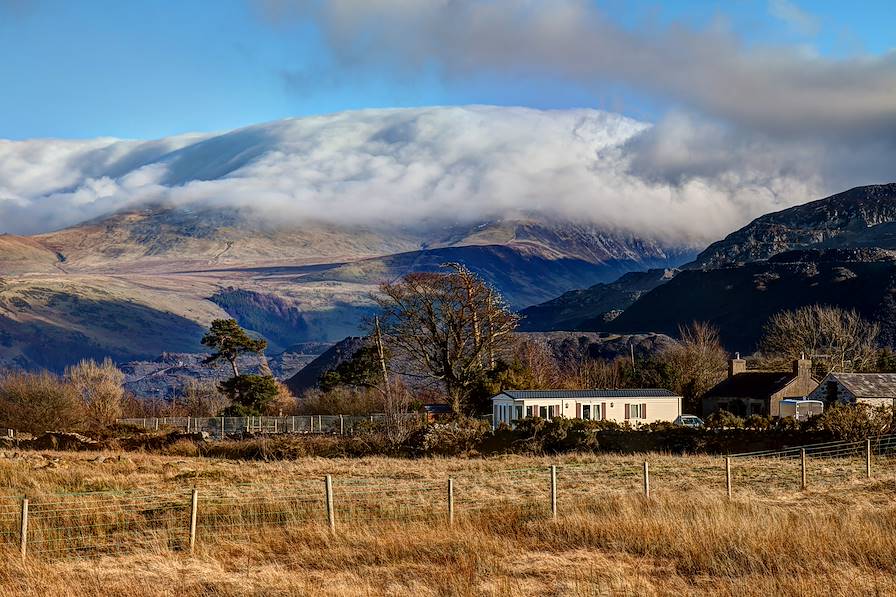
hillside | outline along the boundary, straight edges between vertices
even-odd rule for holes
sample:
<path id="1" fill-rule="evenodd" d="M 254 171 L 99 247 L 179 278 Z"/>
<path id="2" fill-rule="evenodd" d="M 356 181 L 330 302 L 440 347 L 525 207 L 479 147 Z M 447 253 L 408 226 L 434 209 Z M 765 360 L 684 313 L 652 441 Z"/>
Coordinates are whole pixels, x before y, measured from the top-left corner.
<path id="1" fill-rule="evenodd" d="M 585 289 L 569 291 L 554 299 L 522 310 L 521 329 L 525 331 L 577 330 L 599 329 L 620 311 L 626 308 L 647 292 L 666 282 L 674 276 L 677 270 L 661 269 L 654 269 L 643 272 L 629 272 L 610 283 L 599 283 Z"/>
<path id="2" fill-rule="evenodd" d="M 816 267 L 815 260 L 843 259 L 860 270 L 865 260 L 877 261 L 881 256 L 876 250 L 827 253 L 794 253 L 787 257 L 781 255 L 789 251 L 809 249 L 896 249 L 896 183 L 859 187 L 832 196 L 761 217 L 704 250 L 690 263 L 681 266 L 681 272 L 639 272 L 626 274 L 614 282 L 568 292 L 547 302 L 524 309 L 523 330 L 609 330 L 633 332 L 654 331 L 674 334 L 679 324 L 698 319 L 710 319 L 725 327 L 722 334 L 744 351 L 753 346 L 770 309 L 816 302 L 832 302 L 849 307 L 859 300 L 824 286 L 824 277 L 811 277 L 807 287 L 799 287 L 797 280 L 805 279 L 799 266 L 784 266 L 779 258 L 795 260 L 808 259 L 807 268 Z M 788 279 L 797 286 L 774 285 L 770 292 L 751 299 L 756 288 L 751 276 L 761 280 Z M 724 301 L 728 304 L 710 307 L 711 301 Z M 733 295 L 730 288 L 741 288 L 743 293 Z M 865 306 L 870 317 L 875 309 Z M 768 284 L 757 283 L 764 292 Z"/>
<path id="3" fill-rule="evenodd" d="M 871 249 L 856 250 L 830 249 L 785 252 L 768 260 L 706 270 L 684 270 L 669 281 L 643 296 L 602 329 L 622 333 L 650 330 L 674 335 L 679 324 L 694 321 L 708 321 L 719 327 L 723 343 L 730 351 L 753 352 L 766 320 L 777 311 L 813 304 L 833 305 L 856 310 L 866 317 L 881 321 L 885 337 L 893 338 L 895 317 L 893 295 L 896 291 L 896 252 Z"/>
<path id="4" fill-rule="evenodd" d="M 709 268 L 766 259 L 784 251 L 801 248 L 872 247 L 896 249 L 896 183 L 857 187 L 829 197 L 763 216 L 708 247 L 697 257 L 691 267 Z"/>
<path id="5" fill-rule="evenodd" d="M 611 280 L 628 271 L 647 267 L 676 265 L 689 256 L 688 250 L 572 223 L 500 220 L 473 225 L 367 228 L 308 222 L 298 226 L 260 220 L 247 210 L 156 206 L 121 213 L 56 232 L 30 237 L 0 236 L 0 262 L 3 266 L 0 290 L 0 364 L 59 370 L 77 358 L 107 356 L 122 361 L 153 359 L 163 352 L 196 352 L 203 329 L 216 317 L 231 317 L 268 340 L 272 351 L 282 351 L 292 344 L 311 341 L 330 342 L 358 332 L 361 321 L 373 311 L 370 295 L 380 283 L 413 271 L 434 270 L 447 261 L 462 262 L 496 286 L 514 307 L 523 308 L 583 284 Z"/>

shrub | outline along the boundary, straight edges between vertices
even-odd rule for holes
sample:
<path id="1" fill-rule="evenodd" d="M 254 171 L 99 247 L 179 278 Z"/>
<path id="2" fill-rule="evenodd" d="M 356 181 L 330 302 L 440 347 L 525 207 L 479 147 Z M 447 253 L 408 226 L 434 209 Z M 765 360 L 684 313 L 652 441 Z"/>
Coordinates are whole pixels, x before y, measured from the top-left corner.
<path id="1" fill-rule="evenodd" d="M 468 453 L 478 447 L 491 432 L 489 424 L 481 420 L 461 417 L 451 421 L 424 426 L 412 433 L 404 443 L 404 448 L 414 454 L 424 454 L 448 456 Z"/>
<path id="2" fill-rule="evenodd" d="M 598 422 L 576 419 L 556 418 L 549 421 L 538 417 L 522 419 L 513 430 L 513 445 L 518 450 L 535 453 L 556 452 L 575 450 L 593 450 L 597 448 L 598 444 L 597 438 Z"/>
<path id="3" fill-rule="evenodd" d="M 882 434 L 891 433 L 893 429 L 893 407 L 886 406 L 874 407 L 863 402 L 851 405 L 836 404 L 825 409 L 823 413 L 807 421 L 806 428 L 812 431 L 825 431 L 831 433 L 836 439 L 855 441 Z"/>
<path id="4" fill-rule="evenodd" d="M 84 404 L 78 391 L 55 375 L 47 372 L 40 373 L 12 373 L 0 378 L 0 426 L 35 434 L 51 431 L 73 430 L 83 428 L 86 416 Z"/>
<path id="5" fill-rule="evenodd" d="M 795 432 L 800 430 L 801 428 L 800 422 L 790 416 L 786 416 L 778 419 L 775 423 L 775 429 L 782 431 Z"/>
<path id="6" fill-rule="evenodd" d="M 743 425 L 748 429 L 755 430 L 766 430 L 771 428 L 773 424 L 771 417 L 755 414 L 747 418 Z"/>
<path id="7" fill-rule="evenodd" d="M 734 428 L 740 429 L 744 427 L 744 419 L 724 410 L 719 410 L 709 415 L 705 421 L 705 426 L 711 429 Z"/>

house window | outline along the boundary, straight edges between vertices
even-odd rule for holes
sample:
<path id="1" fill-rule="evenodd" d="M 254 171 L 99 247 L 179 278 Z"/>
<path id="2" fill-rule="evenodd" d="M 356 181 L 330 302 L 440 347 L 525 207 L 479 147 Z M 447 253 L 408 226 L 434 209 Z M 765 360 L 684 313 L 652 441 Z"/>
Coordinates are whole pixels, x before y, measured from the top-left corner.
<path id="1" fill-rule="evenodd" d="M 646 418 L 645 408 L 643 404 L 630 404 L 629 407 L 629 418 L 635 419 Z"/>
<path id="2" fill-rule="evenodd" d="M 523 418 L 523 407 L 518 405 L 518 406 L 515 407 L 516 414 L 514 419 L 519 420 Z"/>
<path id="3" fill-rule="evenodd" d="M 534 416 L 533 411 L 533 407 L 531 406 L 526 406 L 526 417 L 532 417 Z"/>
<path id="4" fill-rule="evenodd" d="M 583 405 L 582 408 L 582 419 L 589 420 L 591 417 L 591 405 Z"/>
<path id="5" fill-rule="evenodd" d="M 539 417 L 543 419 L 547 419 L 548 417 L 548 407 L 544 406 L 540 406 L 539 409 Z"/>

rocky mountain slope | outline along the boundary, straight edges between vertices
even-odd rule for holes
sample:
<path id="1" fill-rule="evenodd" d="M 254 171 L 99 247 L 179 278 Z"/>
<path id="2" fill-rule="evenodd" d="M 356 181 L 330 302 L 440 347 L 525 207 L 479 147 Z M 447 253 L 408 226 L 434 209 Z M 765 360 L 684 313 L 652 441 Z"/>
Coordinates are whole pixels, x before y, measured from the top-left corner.
<path id="1" fill-rule="evenodd" d="M 708 247 L 696 259 L 691 267 L 710 268 L 767 259 L 784 251 L 801 248 L 862 247 L 896 248 L 896 183 L 857 187 L 829 197 L 763 216 Z"/>
<path id="2" fill-rule="evenodd" d="M 679 324 L 697 320 L 712 321 L 722 327 L 724 341 L 745 353 L 752 349 L 768 316 L 777 310 L 818 302 L 856 308 L 870 317 L 878 317 L 885 290 L 889 288 L 885 272 L 891 249 L 896 249 L 896 184 L 861 186 L 832 196 L 761 217 L 702 251 L 695 259 L 677 271 L 628 273 L 612 283 L 566 293 L 550 301 L 523 310 L 525 330 L 609 330 L 632 333 L 648 330 L 674 334 Z M 859 292 L 865 282 L 870 286 L 864 297 L 852 297 L 848 292 Z"/>
<path id="3" fill-rule="evenodd" d="M 190 383 L 216 383 L 232 375 L 229 364 L 206 365 L 204 361 L 206 354 L 188 353 L 164 353 L 157 358 L 145 361 L 133 361 L 124 363 L 119 366 L 125 375 L 124 383 L 125 389 L 142 398 L 169 399 L 183 395 L 185 387 Z M 270 371 L 279 379 L 286 379 L 291 377 L 329 348 L 326 344 L 309 343 L 293 346 L 284 352 L 266 357 Z M 253 356 L 243 356 L 238 361 L 240 370 L 249 373 L 261 373 L 261 368 L 258 359 Z"/>
<path id="4" fill-rule="evenodd" d="M 791 251 L 779 254 L 768 260 L 706 270 L 696 269 L 684 270 L 671 280 L 643 296 L 603 329 L 621 333 L 629 333 L 646 329 L 674 335 L 679 324 L 695 321 L 708 321 L 719 327 L 722 341 L 730 350 L 745 353 L 753 351 L 767 319 L 777 311 L 813 304 L 833 305 L 856 310 L 866 317 L 882 323 L 885 339 L 893 340 L 896 317 L 896 252 L 877 249 L 829 249 Z"/>

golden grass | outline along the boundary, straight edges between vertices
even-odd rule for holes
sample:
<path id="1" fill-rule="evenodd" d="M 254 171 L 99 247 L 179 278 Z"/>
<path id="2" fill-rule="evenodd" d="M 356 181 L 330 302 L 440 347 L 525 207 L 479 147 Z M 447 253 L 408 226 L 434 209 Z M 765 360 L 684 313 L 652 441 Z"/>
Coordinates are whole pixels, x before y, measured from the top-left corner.
<path id="1" fill-rule="evenodd" d="M 140 455 L 96 461 L 96 454 L 47 453 L 0 460 L 0 482 L 12 494 L 28 493 L 39 512 L 58 526 L 82 527 L 85 551 L 40 552 L 39 537 L 72 540 L 73 534 L 35 520 L 33 552 L 23 565 L 12 540 L 0 560 L 0 595 L 510 595 L 815 595 L 894 594 L 896 585 L 896 505 L 891 504 L 896 478 L 890 459 L 875 459 L 875 478 L 866 481 L 861 460 L 810 461 L 810 489 L 799 492 L 798 464 L 774 462 L 735 462 L 735 500 L 724 497 L 724 469 L 720 458 L 651 455 L 652 498 L 639 495 L 642 456 L 569 455 L 550 459 L 514 456 L 491 459 L 307 459 L 291 462 L 251 463 Z M 185 546 L 189 488 L 200 487 L 200 510 L 197 551 L 191 556 Z M 322 497 L 322 475 L 334 475 L 338 530 L 335 538 L 327 532 Z M 558 463 L 559 519 L 550 519 L 547 465 Z M 453 528 L 446 522 L 444 479 L 456 477 L 457 516 Z M 164 511 L 165 500 L 139 498 L 145 493 L 171 500 L 173 516 L 149 519 L 143 513 Z M 80 507 L 54 520 L 50 514 L 54 503 Z M 118 491 L 114 494 L 62 496 L 50 494 L 101 490 Z M 129 509 L 143 514 L 129 518 L 122 513 Z"/>

